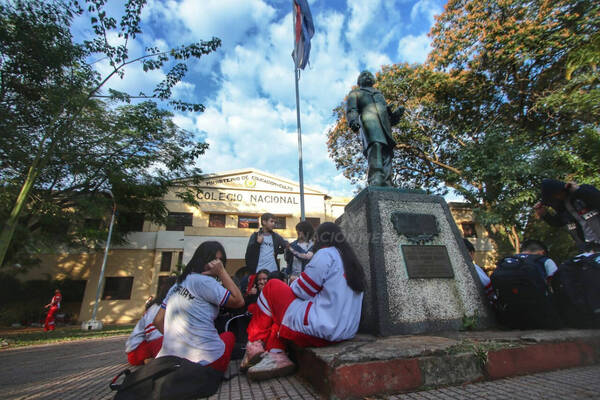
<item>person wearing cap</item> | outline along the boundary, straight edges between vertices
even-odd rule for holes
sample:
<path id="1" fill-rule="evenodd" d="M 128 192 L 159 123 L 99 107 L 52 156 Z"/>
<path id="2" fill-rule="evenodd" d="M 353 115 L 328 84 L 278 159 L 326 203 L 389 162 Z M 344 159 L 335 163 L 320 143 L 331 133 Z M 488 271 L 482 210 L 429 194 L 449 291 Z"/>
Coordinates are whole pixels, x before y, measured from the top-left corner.
<path id="1" fill-rule="evenodd" d="M 593 186 L 585 184 L 579 185 L 573 182 L 564 182 L 552 179 L 543 179 L 541 186 L 541 201 L 533 206 L 537 217 L 542 219 L 551 226 L 559 227 L 566 226 L 568 231 L 576 242 L 578 248 L 583 251 L 600 248 L 600 191 Z M 548 207 L 553 209 L 554 213 L 548 212 Z"/>

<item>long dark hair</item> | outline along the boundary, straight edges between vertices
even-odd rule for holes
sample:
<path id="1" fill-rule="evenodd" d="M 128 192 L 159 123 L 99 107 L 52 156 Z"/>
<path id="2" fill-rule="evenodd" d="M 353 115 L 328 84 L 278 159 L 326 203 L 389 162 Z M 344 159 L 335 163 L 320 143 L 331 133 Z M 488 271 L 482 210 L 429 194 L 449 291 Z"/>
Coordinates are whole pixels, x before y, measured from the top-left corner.
<path id="1" fill-rule="evenodd" d="M 224 247 L 218 241 L 206 241 L 199 245 L 192 258 L 187 264 L 183 271 L 177 280 L 177 283 L 182 283 L 189 274 L 193 272 L 198 273 L 203 273 L 205 266 L 216 258 L 216 254 L 220 251 L 222 255 L 221 261 L 225 267 L 227 261 L 226 254 Z"/>
<path id="2" fill-rule="evenodd" d="M 348 243 L 339 226 L 331 222 L 325 222 L 319 226 L 316 232 L 315 252 L 324 247 L 336 247 L 340 253 L 348 286 L 355 292 L 364 292 L 366 285 L 366 280 L 363 269 L 354 252 Z"/>
<path id="3" fill-rule="evenodd" d="M 157 296 L 150 301 L 146 306 L 146 310 L 147 309 L 154 304 L 162 305 L 161 304 L 168 293 L 169 289 L 174 285 L 177 280 L 177 276 L 170 276 L 166 281 L 162 282 L 161 286 L 159 287 Z"/>

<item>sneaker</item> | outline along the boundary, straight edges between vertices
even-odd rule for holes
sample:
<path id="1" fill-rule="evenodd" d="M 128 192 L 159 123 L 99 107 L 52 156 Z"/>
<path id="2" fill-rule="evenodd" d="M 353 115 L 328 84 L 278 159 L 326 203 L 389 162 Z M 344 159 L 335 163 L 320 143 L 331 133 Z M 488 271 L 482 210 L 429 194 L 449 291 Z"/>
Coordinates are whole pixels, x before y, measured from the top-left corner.
<path id="1" fill-rule="evenodd" d="M 261 340 L 253 342 L 248 341 L 246 345 L 246 350 L 243 358 L 240 364 L 240 370 L 244 371 L 259 362 L 261 358 L 265 351 L 263 344 Z"/>
<path id="2" fill-rule="evenodd" d="M 285 353 L 278 353 L 266 352 L 259 363 L 249 369 L 247 373 L 248 378 L 255 381 L 268 379 L 270 378 L 287 376 L 294 372 L 295 366 Z"/>

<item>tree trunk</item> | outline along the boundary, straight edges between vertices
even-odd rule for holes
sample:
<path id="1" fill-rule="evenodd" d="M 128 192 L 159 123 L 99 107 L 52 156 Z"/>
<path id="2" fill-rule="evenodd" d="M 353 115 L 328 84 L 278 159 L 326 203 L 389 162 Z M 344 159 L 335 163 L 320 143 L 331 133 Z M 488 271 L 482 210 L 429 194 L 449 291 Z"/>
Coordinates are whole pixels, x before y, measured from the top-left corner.
<path id="1" fill-rule="evenodd" d="M 3 266 L 6 254 L 18 223 L 18 219 L 25 204 L 29 193 L 43 165 L 43 159 L 42 154 L 46 138 L 43 138 L 38 148 L 38 151 L 34 160 L 28 171 L 25 181 L 22 186 L 13 208 L 0 234 L 0 267 Z"/>

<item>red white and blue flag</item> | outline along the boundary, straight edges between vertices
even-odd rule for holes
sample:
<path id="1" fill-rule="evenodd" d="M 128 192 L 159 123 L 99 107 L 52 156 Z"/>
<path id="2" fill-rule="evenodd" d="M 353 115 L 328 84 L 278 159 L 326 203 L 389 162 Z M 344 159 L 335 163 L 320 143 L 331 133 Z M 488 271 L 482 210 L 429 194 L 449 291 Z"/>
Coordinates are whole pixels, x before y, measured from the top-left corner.
<path id="1" fill-rule="evenodd" d="M 294 50 L 292 54 L 296 67 L 300 69 L 304 69 L 309 59 L 309 55 L 311 47 L 310 41 L 314 34 L 314 27 L 311 12 L 307 0 L 294 0 L 295 41 Z"/>

